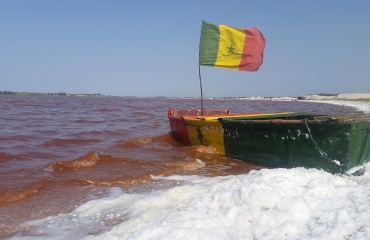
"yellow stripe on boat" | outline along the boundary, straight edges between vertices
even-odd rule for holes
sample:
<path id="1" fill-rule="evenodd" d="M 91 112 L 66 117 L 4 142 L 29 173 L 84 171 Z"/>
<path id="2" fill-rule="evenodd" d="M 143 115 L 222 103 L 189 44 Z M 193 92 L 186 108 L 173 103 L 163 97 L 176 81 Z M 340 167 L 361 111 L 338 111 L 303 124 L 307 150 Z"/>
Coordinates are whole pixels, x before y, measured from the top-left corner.
<path id="1" fill-rule="evenodd" d="M 189 137 L 191 145 L 203 145 L 207 146 L 211 145 L 215 147 L 217 151 L 221 154 L 225 154 L 224 142 L 222 126 L 220 122 L 219 122 L 217 118 L 213 119 L 207 119 L 207 120 L 196 118 L 186 118 L 185 121 L 187 125 Z"/>
<path id="2" fill-rule="evenodd" d="M 225 119 L 223 118 L 240 118 L 257 117 L 261 117 L 274 116 L 278 117 L 280 115 L 284 115 L 294 113 L 292 112 L 281 112 L 277 113 L 264 113 L 248 114 L 224 115 L 205 116 L 201 116 L 195 119 L 201 119 L 207 121 L 220 119 L 219 118 Z M 184 118 L 186 118 L 185 116 Z"/>
<path id="3" fill-rule="evenodd" d="M 191 145 L 200 145 L 209 146 L 211 145 L 215 147 L 217 151 L 221 154 L 225 154 L 224 138 L 223 133 L 222 125 L 219 120 L 221 118 L 237 118 L 260 117 L 277 116 L 292 113 L 290 112 L 280 112 L 278 113 L 264 113 L 248 114 L 226 115 L 194 117 L 184 117 L 187 126 L 188 132 L 189 137 Z"/>

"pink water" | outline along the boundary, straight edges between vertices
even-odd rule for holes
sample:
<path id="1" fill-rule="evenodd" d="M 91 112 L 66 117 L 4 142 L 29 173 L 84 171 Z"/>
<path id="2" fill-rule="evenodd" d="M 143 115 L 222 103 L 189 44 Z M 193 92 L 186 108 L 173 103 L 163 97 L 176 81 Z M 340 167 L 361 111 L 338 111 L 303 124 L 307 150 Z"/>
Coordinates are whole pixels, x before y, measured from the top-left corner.
<path id="1" fill-rule="evenodd" d="M 262 167 L 225 157 L 214 152 L 212 148 L 200 146 L 196 147 L 186 147 L 174 141 L 169 133 L 169 125 L 167 117 L 167 109 L 172 108 L 177 109 L 200 108 L 200 100 L 196 99 L 125 98 L 121 97 L 82 97 L 16 96 L 0 95 L 0 238 L 13 235 L 26 230 L 22 223 L 28 220 L 41 218 L 70 211 L 78 205 L 91 199 L 105 196 L 108 188 L 114 186 L 120 187 L 129 192 L 148 191 L 166 186 L 152 180 L 151 175 L 162 175 L 183 174 L 215 176 L 245 173 Z M 293 111 L 323 113 L 346 113 L 355 111 L 347 107 L 325 104 L 295 101 L 289 102 L 230 100 L 204 100 L 205 108 L 230 109 L 232 113 L 284 111 Z M 205 167 L 200 167 L 198 159 L 206 163 Z"/>

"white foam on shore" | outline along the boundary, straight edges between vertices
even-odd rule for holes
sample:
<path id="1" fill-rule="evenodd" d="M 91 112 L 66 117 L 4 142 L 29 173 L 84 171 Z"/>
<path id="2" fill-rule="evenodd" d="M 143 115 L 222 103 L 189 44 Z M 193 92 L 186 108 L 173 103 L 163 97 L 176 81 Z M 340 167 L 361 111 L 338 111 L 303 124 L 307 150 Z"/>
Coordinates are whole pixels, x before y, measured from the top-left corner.
<path id="1" fill-rule="evenodd" d="M 370 101 L 358 101 L 340 100 L 327 100 L 323 101 L 317 100 L 319 101 L 313 101 L 316 102 L 325 103 L 338 105 L 352 107 L 358 110 L 370 115 Z"/>
<path id="2" fill-rule="evenodd" d="M 15 236 L 14 239 L 179 239 L 333 239 L 370 239 L 370 170 L 370 165 L 367 165 L 367 170 L 363 176 L 357 177 L 339 176 L 313 169 L 265 169 L 237 176 L 216 177 L 188 176 L 154 177 L 154 180 L 169 181 L 179 184 L 167 189 L 138 194 L 127 194 L 116 188 L 112 190 L 110 197 L 90 201 L 80 206 L 70 213 L 46 218 L 28 223 L 33 227 L 22 235 Z"/>
<path id="3" fill-rule="evenodd" d="M 370 93 L 342 93 L 338 94 L 320 94 L 316 95 L 316 94 L 304 96 L 305 99 L 308 100 L 355 100 L 353 101 L 360 100 L 370 100 Z"/>

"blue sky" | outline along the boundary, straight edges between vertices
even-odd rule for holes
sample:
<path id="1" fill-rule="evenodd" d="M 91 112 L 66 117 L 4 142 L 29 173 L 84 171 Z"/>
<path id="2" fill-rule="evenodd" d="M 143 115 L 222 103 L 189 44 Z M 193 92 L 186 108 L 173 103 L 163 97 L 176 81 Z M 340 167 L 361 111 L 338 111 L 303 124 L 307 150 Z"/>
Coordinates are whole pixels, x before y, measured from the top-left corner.
<path id="1" fill-rule="evenodd" d="M 201 21 L 203 20 L 216 24 L 223 24 L 241 28 L 256 27 L 262 32 L 266 40 L 263 64 L 257 72 L 246 72 L 208 67 L 201 67 L 204 97 L 223 96 L 228 97 L 251 96 L 298 96 L 317 93 L 370 93 L 370 0 L 346 1 L 342 0 L 308 1 L 291 0 L 273 1 L 263 1 L 207 0 L 201 1 L 191 0 L 183 1 L 65 0 L 61 1 L 39 0 L 0 0 L 0 91 L 58 92 L 77 93 L 98 93 L 117 96 L 136 96 L 199 97 L 198 56 Z"/>

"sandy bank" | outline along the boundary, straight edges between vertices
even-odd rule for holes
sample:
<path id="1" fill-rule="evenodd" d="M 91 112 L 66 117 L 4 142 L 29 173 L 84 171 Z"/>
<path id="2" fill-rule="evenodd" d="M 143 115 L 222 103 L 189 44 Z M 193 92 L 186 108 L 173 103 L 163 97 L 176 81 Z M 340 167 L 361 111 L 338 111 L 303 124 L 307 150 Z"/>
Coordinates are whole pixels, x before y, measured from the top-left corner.
<path id="1" fill-rule="evenodd" d="M 339 94 L 334 94 L 330 95 L 320 94 L 315 95 L 315 94 L 302 97 L 305 100 L 370 100 L 370 93 L 343 93 Z"/>

